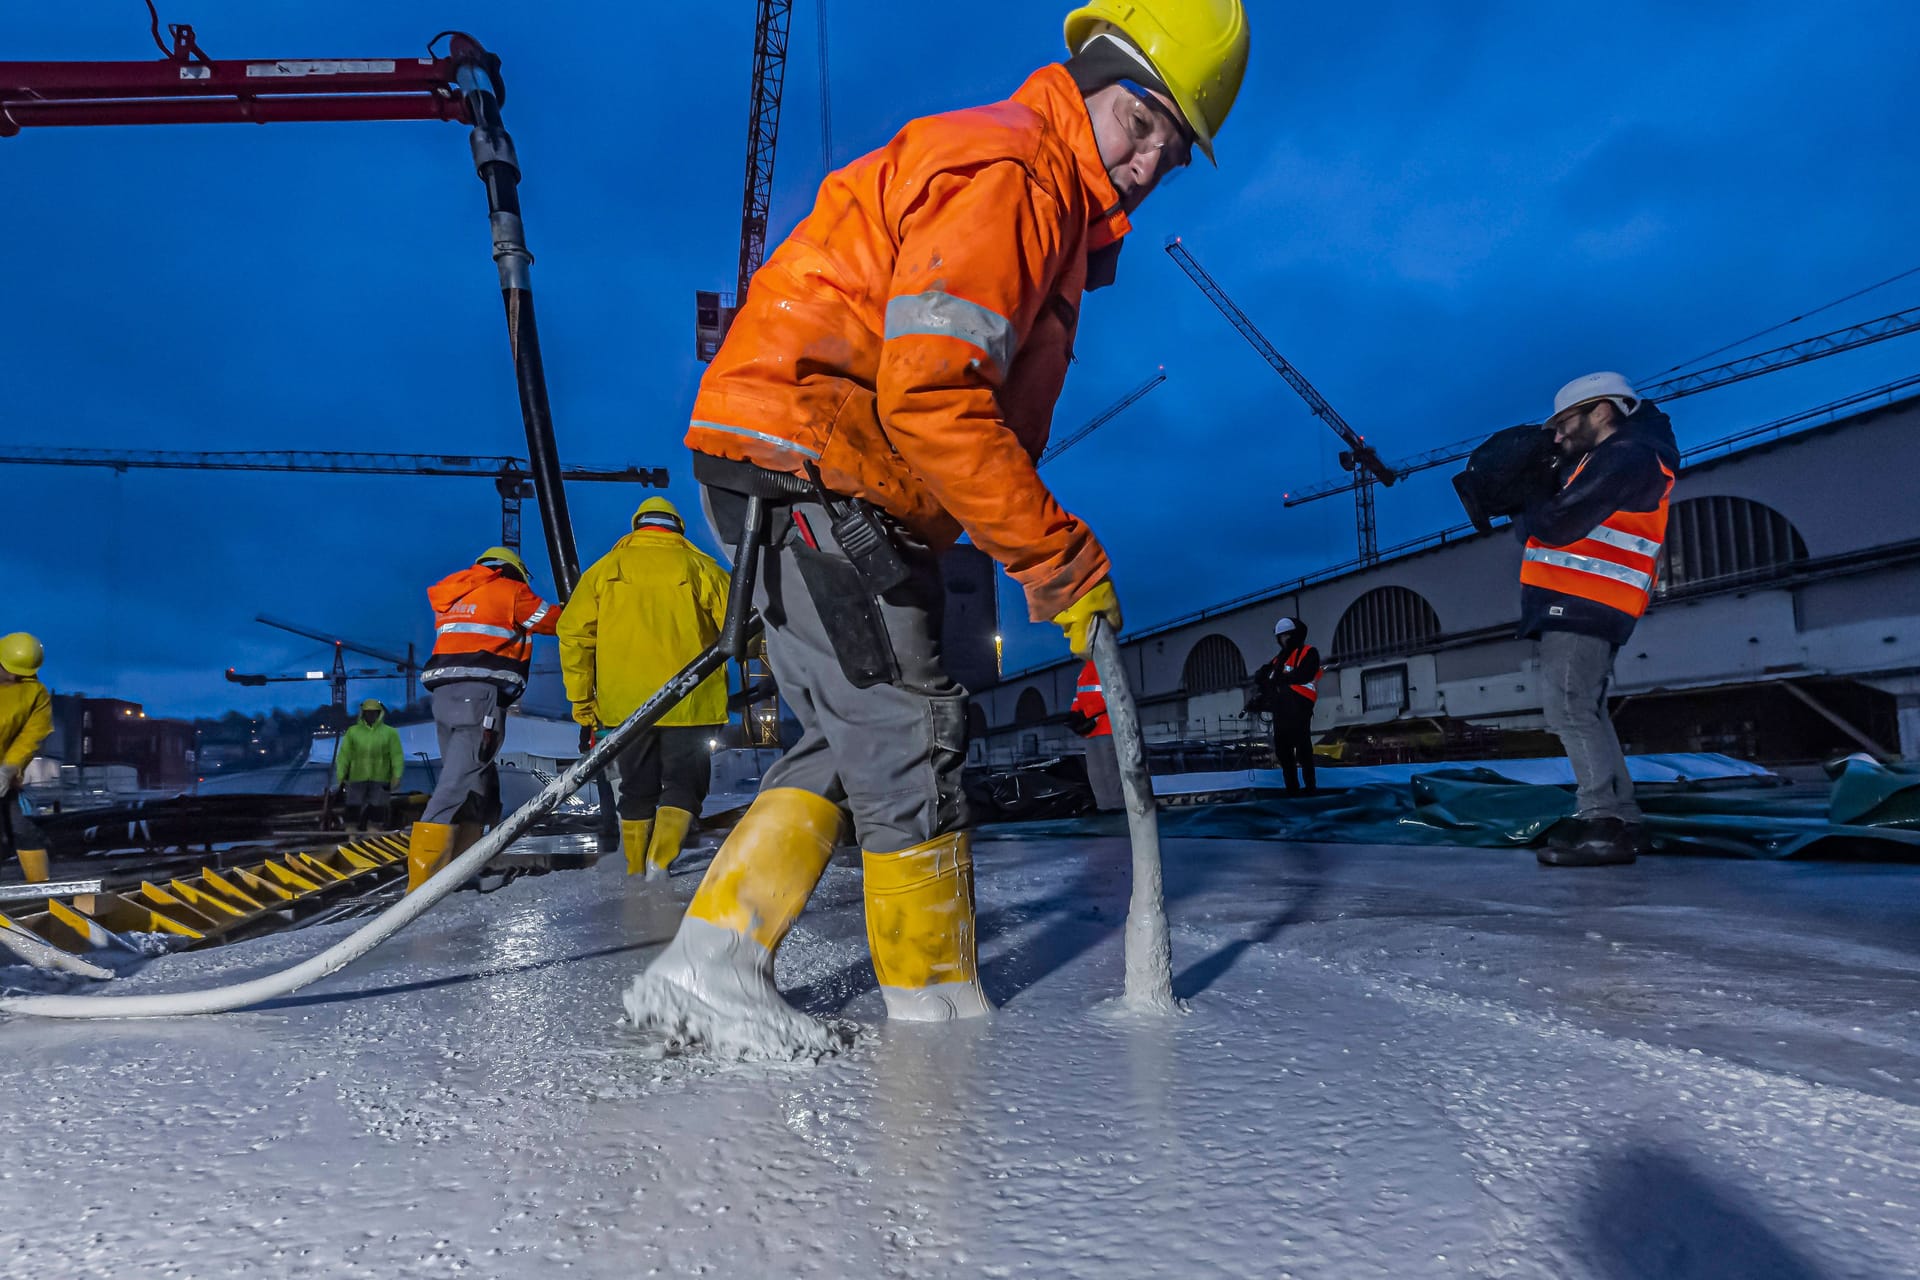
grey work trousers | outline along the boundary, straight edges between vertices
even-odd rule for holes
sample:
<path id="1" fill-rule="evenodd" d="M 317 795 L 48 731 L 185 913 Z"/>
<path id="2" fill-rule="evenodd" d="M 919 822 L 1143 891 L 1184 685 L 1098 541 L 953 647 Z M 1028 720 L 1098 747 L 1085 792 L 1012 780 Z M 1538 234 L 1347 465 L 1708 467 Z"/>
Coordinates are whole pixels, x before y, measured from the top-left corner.
<path id="1" fill-rule="evenodd" d="M 383 829 L 391 824 L 391 793 L 388 783 L 375 780 L 345 783 L 343 829 L 355 827 L 362 831 L 366 831 L 370 809 L 373 820 Z"/>
<path id="2" fill-rule="evenodd" d="M 1096 810 L 1103 812 L 1117 811 L 1125 808 L 1125 799 L 1116 747 L 1111 733 L 1088 737 L 1085 762 Z"/>
<path id="3" fill-rule="evenodd" d="M 776 520 L 756 583 L 755 602 L 764 620 L 768 659 L 783 699 L 802 727 L 801 738 L 763 776 L 762 789 L 799 788 L 846 806 L 862 849 L 879 854 L 900 851 L 971 825 L 960 778 L 966 749 L 967 692 L 944 670 L 940 641 L 945 592 L 938 560 L 928 549 L 900 536 L 913 576 L 878 603 L 877 612 L 899 672 L 893 681 L 860 688 L 843 670 L 824 613 L 843 628 L 858 601 L 814 599 L 801 570 L 801 557 L 820 553 L 846 563 L 831 535 L 829 514 L 817 503 L 794 503 Z M 723 546 L 734 546 L 741 526 L 741 504 L 725 490 L 705 492 L 706 511 Z M 809 548 L 800 523 L 811 533 L 815 545 Z"/>
<path id="4" fill-rule="evenodd" d="M 1561 739 L 1577 782 L 1577 815 L 1588 819 L 1611 818 L 1635 824 L 1641 821 L 1627 764 L 1608 712 L 1607 697 L 1617 646 L 1597 637 L 1566 631 L 1545 631 L 1540 640 L 1543 711 L 1548 728 Z"/>
<path id="5" fill-rule="evenodd" d="M 497 768 L 492 760 L 505 729 L 497 686 L 485 681 L 452 681 L 432 690 L 432 706 L 441 758 L 437 781 L 420 821 L 431 823 L 477 822 L 484 825 L 497 822 L 500 795 Z"/>

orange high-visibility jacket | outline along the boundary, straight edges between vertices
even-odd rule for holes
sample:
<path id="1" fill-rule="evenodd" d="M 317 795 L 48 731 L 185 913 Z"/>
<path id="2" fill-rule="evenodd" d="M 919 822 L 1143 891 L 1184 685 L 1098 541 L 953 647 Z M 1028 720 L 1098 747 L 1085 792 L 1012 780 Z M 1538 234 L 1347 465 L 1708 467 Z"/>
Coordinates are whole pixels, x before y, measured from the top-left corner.
<path id="1" fill-rule="evenodd" d="M 1069 708 L 1092 722 L 1091 728 L 1082 736 L 1091 737 L 1111 736 L 1112 729 L 1103 687 L 1095 662 L 1088 660 L 1080 671 L 1076 684 L 1076 695 Z"/>
<path id="2" fill-rule="evenodd" d="M 810 214 L 758 271 L 727 337 L 703 379 L 686 442 L 696 451 L 798 475 L 812 462 L 829 490 L 870 500 L 940 549 L 964 532 L 1024 586 L 1034 620 L 1050 619 L 1108 574 L 1108 559 L 1087 526 L 1063 509 L 1036 473 L 1071 353 L 1090 252 L 1111 245 L 1130 228 L 1103 166 L 1083 97 L 1065 69 L 1055 64 L 1035 72 L 1009 101 L 912 121 L 887 145 L 827 177 Z"/>
<path id="3" fill-rule="evenodd" d="M 525 690 L 532 653 L 532 635 L 555 635 L 562 609 L 545 602 L 524 583 L 491 567 L 475 565 L 448 576 L 429 589 L 428 596 L 434 611 L 435 639 L 434 651 L 422 674 L 422 683 L 428 690 L 453 681 L 477 680 L 492 683 L 500 689 L 503 702 L 511 702 Z"/>
<path id="4" fill-rule="evenodd" d="M 1521 583 L 1604 605 L 1637 619 L 1644 615 L 1656 583 L 1657 569 L 1668 523 L 1669 499 L 1676 475 L 1663 460 L 1658 464 L 1666 482 L 1656 508 L 1650 511 L 1615 511 L 1581 539 L 1561 547 L 1532 536 L 1527 540 L 1520 575 Z M 1586 465 L 1585 459 L 1564 482 L 1570 487 Z"/>

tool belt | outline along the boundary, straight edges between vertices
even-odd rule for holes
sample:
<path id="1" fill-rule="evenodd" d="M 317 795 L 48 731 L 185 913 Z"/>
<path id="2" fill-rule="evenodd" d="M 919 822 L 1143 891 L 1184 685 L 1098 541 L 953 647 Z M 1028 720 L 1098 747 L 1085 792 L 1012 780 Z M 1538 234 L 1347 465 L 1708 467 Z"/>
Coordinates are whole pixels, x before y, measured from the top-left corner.
<path id="1" fill-rule="evenodd" d="M 900 544 L 901 530 L 892 518 L 867 501 L 827 490 L 811 463 L 806 477 L 766 470 L 752 464 L 695 453 L 694 477 L 708 489 L 717 519 L 730 523 L 730 499 L 763 498 L 772 508 L 768 543 L 790 551 L 844 675 L 856 689 L 896 682 L 901 672 L 881 605 L 884 596 L 909 584 L 916 572 Z M 801 503 L 816 504 L 828 515 L 829 529 L 820 531 L 792 508 Z M 768 575 L 769 621 L 777 625 L 783 620 L 777 601 L 779 575 Z"/>

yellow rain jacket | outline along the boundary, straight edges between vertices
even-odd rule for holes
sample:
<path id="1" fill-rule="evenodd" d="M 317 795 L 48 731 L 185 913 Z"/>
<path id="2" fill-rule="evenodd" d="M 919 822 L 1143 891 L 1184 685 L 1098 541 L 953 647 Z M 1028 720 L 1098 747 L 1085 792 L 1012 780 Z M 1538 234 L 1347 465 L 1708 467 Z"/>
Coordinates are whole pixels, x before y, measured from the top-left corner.
<path id="1" fill-rule="evenodd" d="M 729 575 L 719 564 L 679 534 L 663 529 L 641 529 L 622 539 L 583 574 L 562 615 L 558 629 L 562 676 L 576 722 L 611 726 L 621 722 L 720 635 L 727 603 Z M 721 670 L 660 719 L 662 726 L 718 725 L 728 720 L 726 676 Z"/>
<path id="2" fill-rule="evenodd" d="M 45 685 L 36 679 L 28 678 L 0 685 L 0 765 L 10 765 L 24 771 L 53 730 L 51 695 Z"/>

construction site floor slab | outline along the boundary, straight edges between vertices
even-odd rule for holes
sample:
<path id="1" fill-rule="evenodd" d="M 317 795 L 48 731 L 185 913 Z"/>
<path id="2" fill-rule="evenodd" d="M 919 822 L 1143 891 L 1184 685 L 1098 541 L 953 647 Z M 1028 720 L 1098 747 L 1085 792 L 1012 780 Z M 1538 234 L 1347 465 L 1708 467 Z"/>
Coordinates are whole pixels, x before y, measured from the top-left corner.
<path id="1" fill-rule="evenodd" d="M 90 1024 L 0 1021 L 0 1274 L 75 1277 L 719 1276 L 886 1277 L 1877 1277 L 1916 1275 L 1920 1252 L 1920 872 L 1904 867 L 1659 858 L 1618 870 L 1547 871 L 1523 851 L 1173 840 L 1166 847 L 1176 986 L 1191 1012 L 1165 1021 L 1110 1017 L 1097 1007 L 1120 988 L 1127 849 L 1117 838 L 983 839 L 977 849 L 984 982 L 1004 1009 L 984 1024 L 887 1026 L 867 960 L 857 870 L 838 858 L 780 958 L 780 983 L 808 1011 L 856 1021 L 862 1032 L 846 1056 L 817 1065 L 750 1066 L 671 1056 L 618 1025 L 622 986 L 670 935 L 705 859 L 692 859 L 664 888 L 625 878 L 618 860 L 455 898 L 358 966 L 269 1008 L 204 1021 Z M 158 959 L 114 987 L 155 992 L 232 981 L 303 957 L 352 928 L 344 923 Z"/>

